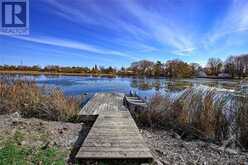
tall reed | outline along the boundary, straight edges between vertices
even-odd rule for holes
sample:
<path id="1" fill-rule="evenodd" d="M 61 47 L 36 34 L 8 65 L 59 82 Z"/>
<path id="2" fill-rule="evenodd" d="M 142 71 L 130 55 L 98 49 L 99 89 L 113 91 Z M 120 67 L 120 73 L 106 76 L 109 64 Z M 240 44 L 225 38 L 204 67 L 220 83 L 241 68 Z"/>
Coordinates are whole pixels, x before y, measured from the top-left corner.
<path id="1" fill-rule="evenodd" d="M 236 120 L 234 130 L 233 132 L 236 134 L 236 137 L 241 146 L 248 149 L 248 97 L 246 96 L 242 96 L 244 97 L 239 97 L 237 100 L 237 107 L 236 105 L 237 110 L 235 112 L 235 118 Z"/>
<path id="2" fill-rule="evenodd" d="M 35 81 L 27 80 L 18 80 L 11 78 L 5 77 L 1 77 L 0 82 L 0 114 L 5 114 L 9 113 L 18 112 L 24 117 L 29 117 L 27 118 L 34 117 L 39 118 L 47 120 L 66 121 L 71 121 L 76 120 L 78 111 L 80 110 L 81 97 L 65 96 L 61 90 L 57 88 L 38 87 Z"/>
<path id="3" fill-rule="evenodd" d="M 239 96 L 236 94 L 226 90 L 220 90 L 216 88 L 201 86 L 198 87 L 191 87 L 186 89 L 179 95 L 173 99 L 168 96 L 155 95 L 150 101 L 148 110 L 139 113 L 139 117 L 137 117 L 138 123 L 144 126 L 155 127 L 162 127 L 167 129 L 171 129 L 181 130 L 182 134 L 193 134 L 199 137 L 204 137 L 204 139 L 210 139 L 220 144 L 235 136 L 236 142 L 241 144 L 240 145 L 248 149 L 248 96 Z"/>

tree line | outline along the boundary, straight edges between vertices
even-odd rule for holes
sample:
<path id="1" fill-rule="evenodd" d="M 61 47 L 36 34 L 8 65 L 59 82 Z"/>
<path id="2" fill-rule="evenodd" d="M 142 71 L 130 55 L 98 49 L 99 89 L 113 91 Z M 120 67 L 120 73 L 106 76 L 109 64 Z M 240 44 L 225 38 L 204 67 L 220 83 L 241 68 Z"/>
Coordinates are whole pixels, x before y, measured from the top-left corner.
<path id="1" fill-rule="evenodd" d="M 66 73 L 91 74 L 116 74 L 116 69 L 110 66 L 108 67 L 98 67 L 96 64 L 95 66 L 91 68 L 87 67 L 76 67 L 74 66 L 70 67 L 66 67 L 55 65 L 50 65 L 43 67 L 41 67 L 37 65 L 32 66 L 28 66 L 18 65 L 19 66 L 11 65 L 0 65 L 0 71 L 14 71 L 33 72 L 40 72 L 59 73 Z"/>
<path id="2" fill-rule="evenodd" d="M 164 64 L 159 61 L 155 62 L 155 63 L 150 61 L 144 60 L 132 63 L 130 67 L 126 69 L 126 72 L 130 72 L 135 75 L 154 76 L 158 76 L 175 78 L 200 77 L 211 77 L 234 78 L 243 78 L 248 76 L 248 53 L 243 55 L 235 56 L 231 56 L 227 58 L 227 59 L 223 61 L 219 58 L 209 58 L 206 65 L 204 67 L 197 63 L 188 63 L 181 60 L 176 60 L 178 59 L 166 61 Z"/>
<path id="3" fill-rule="evenodd" d="M 26 72 L 30 71 L 37 72 L 62 73 L 68 73 L 91 74 L 99 74 L 122 75 L 143 76 L 166 77 L 176 78 L 199 77 L 226 77 L 233 78 L 237 77 L 240 78 L 248 76 L 248 54 L 236 56 L 229 56 L 224 62 L 219 58 L 209 58 L 209 59 L 205 67 L 204 67 L 197 63 L 188 63 L 178 59 L 166 61 L 164 64 L 160 61 L 154 62 L 146 60 L 137 61 L 132 63 L 129 67 L 123 67 L 119 69 L 109 66 L 110 67 L 97 66 L 96 64 L 93 68 L 87 67 L 64 67 L 56 65 L 52 65 L 41 67 L 37 65 L 31 66 L 25 66 L 21 65 L 17 66 L 13 65 L 0 65 L 0 71 L 22 71 Z"/>

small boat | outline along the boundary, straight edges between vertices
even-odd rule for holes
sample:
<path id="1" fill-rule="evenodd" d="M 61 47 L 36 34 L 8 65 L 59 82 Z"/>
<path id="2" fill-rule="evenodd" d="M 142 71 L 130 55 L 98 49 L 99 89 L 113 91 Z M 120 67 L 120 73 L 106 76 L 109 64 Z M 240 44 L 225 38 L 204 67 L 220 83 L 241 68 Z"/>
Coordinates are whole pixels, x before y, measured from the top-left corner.
<path id="1" fill-rule="evenodd" d="M 129 95 L 125 95 L 124 99 L 123 101 L 125 106 L 130 110 L 137 111 L 135 112 L 145 110 L 149 107 L 148 106 L 145 100 L 137 95 L 136 92 L 134 95 L 131 91 Z"/>

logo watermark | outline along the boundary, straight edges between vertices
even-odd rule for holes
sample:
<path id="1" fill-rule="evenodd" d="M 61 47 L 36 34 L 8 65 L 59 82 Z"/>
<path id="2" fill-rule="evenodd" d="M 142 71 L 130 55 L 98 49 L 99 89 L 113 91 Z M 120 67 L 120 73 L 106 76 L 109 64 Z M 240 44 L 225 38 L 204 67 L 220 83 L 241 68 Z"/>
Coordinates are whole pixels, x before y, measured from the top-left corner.
<path id="1" fill-rule="evenodd" d="M 28 35 L 29 33 L 29 0 L 0 0 L 0 15 L 1 13 L 0 20 L 0 34 L 11 35 Z"/>

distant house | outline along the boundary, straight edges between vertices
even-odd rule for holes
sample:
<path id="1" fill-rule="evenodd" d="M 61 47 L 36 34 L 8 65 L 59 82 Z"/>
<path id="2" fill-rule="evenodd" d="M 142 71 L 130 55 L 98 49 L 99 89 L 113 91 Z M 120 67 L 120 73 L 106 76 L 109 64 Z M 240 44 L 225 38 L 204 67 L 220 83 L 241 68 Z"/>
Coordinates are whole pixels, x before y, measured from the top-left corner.
<path id="1" fill-rule="evenodd" d="M 136 72 L 129 70 L 125 72 L 129 73 L 127 74 L 134 74 Z"/>
<path id="2" fill-rule="evenodd" d="M 227 73 L 221 73 L 217 75 L 219 76 L 217 77 L 222 78 L 231 78 L 231 75 Z"/>
<path id="3" fill-rule="evenodd" d="M 197 77 L 207 77 L 207 74 L 203 71 L 199 71 L 197 75 Z"/>

